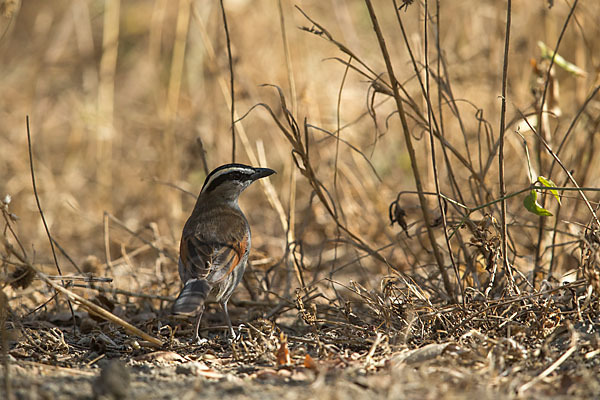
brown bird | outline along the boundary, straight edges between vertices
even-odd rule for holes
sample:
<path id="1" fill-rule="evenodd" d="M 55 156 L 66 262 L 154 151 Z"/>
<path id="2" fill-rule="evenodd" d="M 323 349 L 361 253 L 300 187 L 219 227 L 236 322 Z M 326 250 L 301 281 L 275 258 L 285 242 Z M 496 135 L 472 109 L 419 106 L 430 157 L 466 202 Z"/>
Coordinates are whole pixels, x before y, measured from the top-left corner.
<path id="1" fill-rule="evenodd" d="M 227 303 L 236 287 L 241 280 L 245 270 L 251 245 L 251 231 L 247 220 L 238 204 L 239 195 L 254 181 L 276 172 L 270 168 L 256 168 L 241 164 L 228 164 L 216 168 L 207 176 L 191 215 L 184 226 L 180 244 L 179 274 L 184 286 L 173 306 L 173 314 L 196 317 L 193 342 L 200 343 L 198 332 L 206 300 L 211 290 L 216 289 L 216 299 L 222 306 L 232 338 L 236 337 L 228 312 Z"/>

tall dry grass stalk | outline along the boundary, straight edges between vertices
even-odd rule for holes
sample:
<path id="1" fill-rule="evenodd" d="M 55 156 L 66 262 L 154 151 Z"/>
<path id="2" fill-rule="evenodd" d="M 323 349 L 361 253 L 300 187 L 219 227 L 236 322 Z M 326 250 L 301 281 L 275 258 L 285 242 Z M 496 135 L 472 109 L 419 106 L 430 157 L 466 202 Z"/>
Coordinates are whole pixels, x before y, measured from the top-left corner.
<path id="1" fill-rule="evenodd" d="M 103 187 L 102 197 L 110 202 L 113 182 L 113 148 L 117 140 L 117 148 L 119 139 L 116 134 L 114 124 L 115 83 L 119 42 L 120 10 L 120 0 L 107 0 L 104 5 L 104 13 L 102 41 L 102 54 L 99 66 L 99 79 L 97 103 L 98 117 L 96 162 L 98 163 L 97 174 L 98 183 Z"/>

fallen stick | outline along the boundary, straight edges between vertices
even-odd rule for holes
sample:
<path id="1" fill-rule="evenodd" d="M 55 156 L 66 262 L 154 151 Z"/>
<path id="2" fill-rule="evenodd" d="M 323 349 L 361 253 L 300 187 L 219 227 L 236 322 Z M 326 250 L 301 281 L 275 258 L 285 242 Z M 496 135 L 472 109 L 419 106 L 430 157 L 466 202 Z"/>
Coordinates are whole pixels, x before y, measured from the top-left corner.
<path id="1" fill-rule="evenodd" d="M 39 271 L 27 260 L 16 252 L 12 246 L 8 241 L 4 240 L 4 246 L 24 264 L 26 264 L 31 270 L 35 272 L 40 279 L 53 288 L 78 304 L 88 311 L 106 320 L 114 323 L 122 327 L 130 333 L 135 335 L 152 344 L 161 347 L 163 343 L 160 339 L 153 337 L 108 311 L 90 301 L 54 282 L 45 274 Z"/>

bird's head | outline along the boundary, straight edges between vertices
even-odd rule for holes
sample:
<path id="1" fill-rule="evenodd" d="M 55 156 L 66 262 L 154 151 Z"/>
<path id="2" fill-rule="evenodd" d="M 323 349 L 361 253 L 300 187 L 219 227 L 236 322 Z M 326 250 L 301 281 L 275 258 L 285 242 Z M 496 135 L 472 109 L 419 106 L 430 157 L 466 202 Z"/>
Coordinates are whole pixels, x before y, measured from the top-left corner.
<path id="1" fill-rule="evenodd" d="M 218 196 L 228 201 L 236 201 L 241 193 L 253 182 L 257 180 L 271 175 L 277 172 L 268 168 L 257 168 L 241 164 L 226 164 L 215 169 L 207 176 L 200 194 L 202 197 L 213 196 Z"/>

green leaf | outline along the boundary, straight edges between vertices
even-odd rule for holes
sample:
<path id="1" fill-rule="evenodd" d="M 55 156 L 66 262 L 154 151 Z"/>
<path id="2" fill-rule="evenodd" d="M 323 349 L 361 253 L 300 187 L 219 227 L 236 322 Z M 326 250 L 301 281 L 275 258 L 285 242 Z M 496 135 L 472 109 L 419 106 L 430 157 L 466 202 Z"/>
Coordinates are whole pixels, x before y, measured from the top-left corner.
<path id="1" fill-rule="evenodd" d="M 523 203 L 526 209 L 531 212 L 537 215 L 542 216 L 552 216 L 553 214 L 549 211 L 543 208 L 537 201 L 537 193 L 535 190 L 531 190 L 530 194 L 524 199 Z"/>
<path id="2" fill-rule="evenodd" d="M 557 185 L 551 180 L 542 176 L 538 176 L 537 182 L 538 181 L 539 182 L 546 187 L 557 187 Z M 560 206 L 561 202 L 559 192 L 555 189 L 551 189 L 550 191 L 556 199 L 559 204 Z"/>

